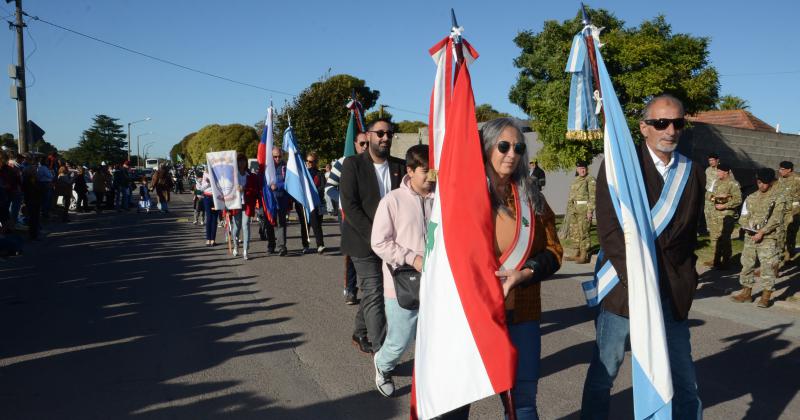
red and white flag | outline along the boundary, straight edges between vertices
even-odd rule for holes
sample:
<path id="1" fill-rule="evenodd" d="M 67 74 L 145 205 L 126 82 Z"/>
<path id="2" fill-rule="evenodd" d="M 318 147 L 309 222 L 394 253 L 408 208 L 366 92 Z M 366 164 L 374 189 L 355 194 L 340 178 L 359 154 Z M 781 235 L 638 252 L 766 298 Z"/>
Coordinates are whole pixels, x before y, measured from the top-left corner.
<path id="1" fill-rule="evenodd" d="M 433 209 L 429 225 L 421 284 L 416 343 L 411 418 L 429 419 L 483 398 L 512 389 L 516 365 L 516 350 L 511 342 L 506 325 L 503 291 L 495 273 L 499 264 L 494 252 L 494 228 L 476 119 L 474 99 L 468 67 L 463 65 L 457 68 L 451 101 L 447 108 L 446 129 L 439 145 L 441 149 L 438 162 L 438 178 Z"/>

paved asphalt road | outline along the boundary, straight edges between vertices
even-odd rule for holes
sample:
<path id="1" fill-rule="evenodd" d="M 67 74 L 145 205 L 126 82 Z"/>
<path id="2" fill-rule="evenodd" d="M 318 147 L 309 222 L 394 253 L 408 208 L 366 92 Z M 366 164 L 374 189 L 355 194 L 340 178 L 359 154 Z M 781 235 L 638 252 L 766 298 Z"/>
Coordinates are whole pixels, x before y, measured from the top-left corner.
<path id="1" fill-rule="evenodd" d="M 189 224 L 189 195 L 174 197 L 172 215 L 107 212 L 101 215 L 76 215 L 68 225 L 54 224 L 46 241 L 29 244 L 25 255 L 0 262 L 0 417 L 4 419 L 407 419 L 412 365 L 409 358 L 396 369 L 397 397 L 385 399 L 374 389 L 371 359 L 360 353 L 350 343 L 355 308 L 342 304 L 342 257 L 338 255 L 338 229 L 332 222 L 325 225 L 329 255 L 266 256 L 266 243 L 254 238 L 250 261 L 230 257 L 222 246 L 204 248 L 202 227 Z M 736 285 L 735 272 L 705 277 L 691 314 L 692 339 L 706 419 L 800 419 L 800 312 L 785 303 L 767 310 L 728 302 L 725 294 Z M 590 311 L 583 306 L 579 285 L 590 267 L 568 264 L 554 278 L 543 285 L 542 370 L 538 402 L 542 419 L 577 418 L 580 395 L 594 336 Z M 628 419 L 631 411 L 630 368 L 625 365 L 617 381 L 612 402 L 612 419 Z M 500 401 L 495 397 L 476 403 L 471 418 L 500 419 Z M 786 273 L 780 292 L 795 291 L 800 287 L 800 269 Z M 295 225 L 290 231 L 289 248 L 297 251 L 301 247 Z"/>

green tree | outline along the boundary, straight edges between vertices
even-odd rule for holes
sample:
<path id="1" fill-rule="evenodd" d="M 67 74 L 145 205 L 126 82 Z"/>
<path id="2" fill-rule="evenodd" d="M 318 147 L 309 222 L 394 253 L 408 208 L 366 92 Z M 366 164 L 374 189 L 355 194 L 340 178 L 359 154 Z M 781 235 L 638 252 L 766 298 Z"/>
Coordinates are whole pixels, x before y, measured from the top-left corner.
<path id="1" fill-rule="evenodd" d="M 93 117 L 93 125 L 88 129 L 83 132 L 77 146 L 69 150 L 65 155 L 67 159 L 76 163 L 83 164 L 97 165 L 102 161 L 106 161 L 110 163 L 121 163 L 127 158 L 127 148 L 126 135 L 124 134 L 122 125 L 117 123 L 118 119 L 110 117 L 106 115 L 101 114 Z"/>
<path id="2" fill-rule="evenodd" d="M 709 38 L 673 33 L 663 14 L 636 27 L 625 28 L 624 22 L 604 9 L 589 11 L 594 25 L 605 28 L 600 37 L 603 44 L 601 51 L 633 136 L 639 141 L 638 118 L 648 99 L 662 93 L 670 93 L 682 100 L 688 113 L 711 109 L 717 101 L 719 85 L 717 70 L 708 63 Z M 538 133 L 543 146 L 536 158 L 545 169 L 572 168 L 577 159 L 588 159 L 602 151 L 602 140 L 587 142 L 565 140 L 570 78 L 564 71 L 573 36 L 582 29 L 580 16 L 560 23 L 554 20 L 546 21 L 541 32 L 523 31 L 513 40 L 522 51 L 513 64 L 521 70 L 517 81 L 509 93 L 510 100 L 530 115 L 532 128 Z"/>
<path id="3" fill-rule="evenodd" d="M 720 97 L 717 103 L 717 109 L 722 110 L 746 110 L 750 108 L 748 101 L 744 99 L 737 96 L 731 95 L 725 95 Z"/>
<path id="4" fill-rule="evenodd" d="M 196 133 L 191 134 L 184 138 L 187 141 L 186 146 L 186 159 L 193 164 L 206 163 L 206 153 L 212 151 L 235 150 L 244 154 L 249 158 L 255 158 L 259 141 L 255 128 L 241 124 L 234 124 L 226 125 L 212 124 L 204 127 Z"/>
<path id="5" fill-rule="evenodd" d="M 349 111 L 345 106 L 353 90 L 365 109 L 371 108 L 376 102 L 380 94 L 378 90 L 373 90 L 366 86 L 365 81 L 346 74 L 341 74 L 325 78 L 312 84 L 303 91 L 277 115 L 276 124 L 275 143 L 280 144 L 290 116 L 297 140 L 301 151 L 315 150 L 323 160 L 332 159 L 341 155 L 348 122 Z"/>
<path id="6" fill-rule="evenodd" d="M 33 144 L 32 151 L 41 153 L 45 154 L 56 153 L 59 151 L 55 146 L 48 142 L 44 140 L 38 140 Z"/>
<path id="7" fill-rule="evenodd" d="M 482 104 L 475 107 L 476 114 L 477 122 L 485 122 L 494 119 L 504 117 L 512 117 L 511 115 L 506 113 L 500 112 L 495 109 L 489 104 Z"/>
<path id="8" fill-rule="evenodd" d="M 194 132 L 187 135 L 179 142 L 174 145 L 171 149 L 169 153 L 170 158 L 173 162 L 177 162 L 177 155 L 179 154 L 183 157 L 185 164 L 190 165 L 195 165 L 199 162 L 194 162 L 188 155 L 187 148 L 188 144 L 197 133 L 198 132 Z"/>
<path id="9" fill-rule="evenodd" d="M 424 122 L 420 121 L 414 121 L 404 120 L 396 123 L 397 131 L 401 133 L 412 133 L 416 134 L 420 128 L 424 128 L 428 126 L 428 124 Z"/>

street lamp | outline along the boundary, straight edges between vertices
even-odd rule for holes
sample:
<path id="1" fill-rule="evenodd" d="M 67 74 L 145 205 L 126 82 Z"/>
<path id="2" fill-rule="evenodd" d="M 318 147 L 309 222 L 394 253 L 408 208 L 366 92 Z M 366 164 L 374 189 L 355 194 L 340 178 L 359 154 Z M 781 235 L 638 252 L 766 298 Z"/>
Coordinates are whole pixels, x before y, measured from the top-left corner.
<path id="1" fill-rule="evenodd" d="M 140 163 L 140 159 L 141 157 L 139 145 L 140 143 L 140 137 L 143 136 L 153 134 L 153 132 L 146 132 L 148 133 L 144 133 L 137 136 L 137 168 L 139 168 L 141 167 Z"/>
<path id="2" fill-rule="evenodd" d="M 153 141 L 146 144 L 145 145 L 143 149 L 144 149 L 144 156 L 147 161 L 147 156 L 149 147 L 150 147 L 156 143 L 157 142 Z"/>
<path id="3" fill-rule="evenodd" d="M 128 133 L 127 139 L 128 141 L 128 161 L 130 161 L 131 155 L 130 157 L 131 151 L 131 136 L 130 138 L 131 125 L 142 122 L 147 121 L 148 121 L 152 118 L 149 117 L 146 117 L 143 119 L 127 123 Z"/>

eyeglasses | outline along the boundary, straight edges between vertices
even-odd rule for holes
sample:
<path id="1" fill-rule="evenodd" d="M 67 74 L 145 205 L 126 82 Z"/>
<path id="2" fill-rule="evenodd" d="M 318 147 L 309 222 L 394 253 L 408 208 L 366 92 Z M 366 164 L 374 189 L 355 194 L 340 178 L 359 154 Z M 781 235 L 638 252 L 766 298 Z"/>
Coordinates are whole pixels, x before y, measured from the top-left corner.
<path id="1" fill-rule="evenodd" d="M 314 164 L 318 161 L 314 160 L 307 160 L 306 162 L 309 163 Z"/>
<path id="2" fill-rule="evenodd" d="M 371 133 L 375 133 L 378 138 L 383 138 L 385 134 L 388 138 L 392 139 L 394 135 L 394 131 L 376 130 L 378 131 L 368 131 Z"/>
<path id="3" fill-rule="evenodd" d="M 272 158 L 275 159 L 279 159 L 282 157 L 279 155 L 273 155 Z"/>
<path id="4" fill-rule="evenodd" d="M 363 147 L 367 145 L 367 142 L 365 141 L 361 141 L 363 142 L 357 142 L 358 146 Z"/>
<path id="5" fill-rule="evenodd" d="M 497 142 L 497 148 L 500 153 L 505 154 L 511 149 L 511 143 L 505 140 Z M 513 147 L 514 153 L 517 155 L 521 155 L 525 153 L 526 149 L 526 143 L 515 143 Z"/>
<path id="6" fill-rule="evenodd" d="M 684 128 L 686 124 L 685 118 L 681 117 L 682 118 L 668 119 L 664 118 L 658 119 L 648 119 L 643 121 L 644 123 L 653 127 L 657 130 L 661 131 L 667 129 L 670 124 L 672 124 L 675 130 L 680 130 Z"/>

